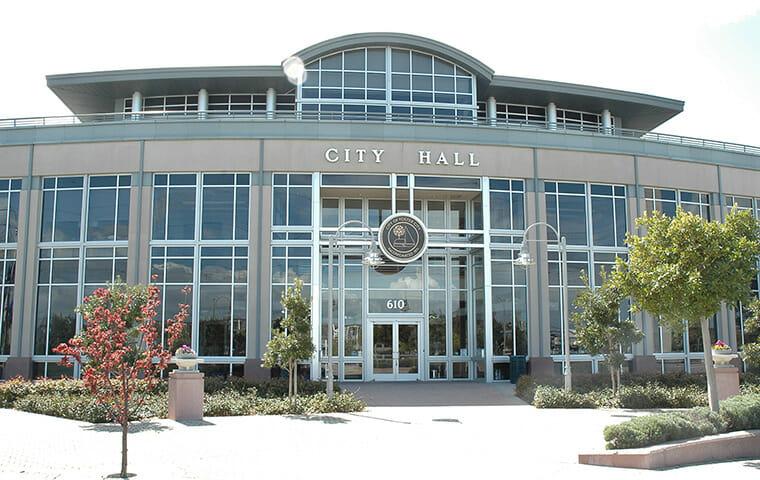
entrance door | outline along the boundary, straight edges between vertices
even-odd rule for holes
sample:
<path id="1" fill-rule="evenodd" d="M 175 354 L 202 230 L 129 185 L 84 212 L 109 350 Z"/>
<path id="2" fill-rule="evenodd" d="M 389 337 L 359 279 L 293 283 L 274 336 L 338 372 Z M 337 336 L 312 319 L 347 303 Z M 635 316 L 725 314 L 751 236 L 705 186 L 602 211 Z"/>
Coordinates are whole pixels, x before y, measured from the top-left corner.
<path id="1" fill-rule="evenodd" d="M 372 379 L 380 381 L 407 380 L 420 380 L 420 345 L 419 322 L 390 321 L 378 321 L 372 323 Z"/>

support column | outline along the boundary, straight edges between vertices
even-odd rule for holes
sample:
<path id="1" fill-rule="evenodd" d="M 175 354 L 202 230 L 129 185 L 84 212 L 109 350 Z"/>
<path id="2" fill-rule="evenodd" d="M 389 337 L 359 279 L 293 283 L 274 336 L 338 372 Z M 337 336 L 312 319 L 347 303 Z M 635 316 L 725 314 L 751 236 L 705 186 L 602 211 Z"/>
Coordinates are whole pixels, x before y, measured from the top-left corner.
<path id="1" fill-rule="evenodd" d="M 322 324 L 321 311 L 321 284 L 322 274 L 319 227 L 321 223 L 320 176 L 319 172 L 313 172 L 312 177 L 312 221 L 313 231 L 312 258 L 311 273 L 312 281 L 311 286 L 312 318 L 312 341 L 316 348 L 311 362 L 311 380 L 319 380 L 321 376 L 321 328 Z M 330 361 L 338 363 L 338 352 L 335 352 Z M 339 378 L 339 369 L 333 369 L 333 375 Z M 328 341 L 332 342 L 333 332 L 328 332 Z M 267 93 L 267 99 L 270 95 L 269 91 L 275 92 L 270 88 Z"/>
<path id="2" fill-rule="evenodd" d="M 141 117 L 140 112 L 142 112 L 143 102 L 143 97 L 140 91 L 135 91 L 132 96 L 132 120 L 139 120 Z"/>
<path id="3" fill-rule="evenodd" d="M 604 109 L 601 116 L 602 118 L 602 125 L 603 133 L 607 135 L 612 135 L 612 119 L 611 114 L 609 109 Z"/>
<path id="4" fill-rule="evenodd" d="M 39 203 L 33 200 L 38 197 L 39 189 L 33 188 L 34 180 L 32 176 L 33 169 L 34 145 L 29 145 L 27 161 L 27 176 L 22 181 L 21 191 L 19 197 L 19 228 L 17 234 L 16 265 L 14 284 L 12 322 L 10 332 L 10 354 L 2 370 L 4 380 L 17 376 L 32 378 L 32 344 L 35 319 L 33 305 L 28 310 L 25 302 L 28 297 L 34 302 L 34 296 L 29 297 L 28 293 L 33 292 L 35 285 L 34 278 L 38 231 L 31 228 L 31 222 L 39 223 L 40 218 L 37 212 L 41 211 Z"/>
<path id="5" fill-rule="evenodd" d="M 555 102 L 550 102 L 547 106 L 547 123 L 549 129 L 554 130 L 557 128 L 557 111 Z"/>
<path id="6" fill-rule="evenodd" d="M 274 88 L 268 88 L 266 92 L 266 111 L 267 119 L 273 119 L 275 115 L 276 107 L 276 92 Z"/>
<path id="7" fill-rule="evenodd" d="M 491 96 L 487 98 L 486 109 L 486 115 L 490 125 L 496 125 L 496 118 L 497 120 L 496 111 L 496 102 L 495 97 Z"/>
<path id="8" fill-rule="evenodd" d="M 482 177 L 483 233 L 484 285 L 484 311 L 485 323 L 484 327 L 485 331 L 485 379 L 487 383 L 493 382 L 493 320 L 492 289 L 491 255 L 490 242 L 490 189 L 488 177 Z"/>
<path id="9" fill-rule="evenodd" d="M 203 88 L 198 91 L 198 119 L 204 119 L 207 117 L 208 105 L 208 94 L 207 89 Z"/>

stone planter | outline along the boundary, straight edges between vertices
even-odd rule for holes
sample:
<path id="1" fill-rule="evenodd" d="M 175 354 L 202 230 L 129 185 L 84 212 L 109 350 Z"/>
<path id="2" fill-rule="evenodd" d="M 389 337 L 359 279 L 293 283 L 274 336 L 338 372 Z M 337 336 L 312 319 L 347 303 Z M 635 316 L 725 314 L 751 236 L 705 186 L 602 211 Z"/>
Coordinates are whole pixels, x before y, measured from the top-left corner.
<path id="1" fill-rule="evenodd" d="M 730 351 L 724 350 L 713 350 L 712 355 L 713 361 L 715 366 L 723 368 L 732 366 L 730 363 L 732 359 L 739 358 L 737 354 Z"/>
<path id="2" fill-rule="evenodd" d="M 198 363 L 203 363 L 203 359 L 195 357 L 173 357 L 171 362 L 174 363 L 178 366 L 178 370 L 183 371 L 198 371 Z"/>

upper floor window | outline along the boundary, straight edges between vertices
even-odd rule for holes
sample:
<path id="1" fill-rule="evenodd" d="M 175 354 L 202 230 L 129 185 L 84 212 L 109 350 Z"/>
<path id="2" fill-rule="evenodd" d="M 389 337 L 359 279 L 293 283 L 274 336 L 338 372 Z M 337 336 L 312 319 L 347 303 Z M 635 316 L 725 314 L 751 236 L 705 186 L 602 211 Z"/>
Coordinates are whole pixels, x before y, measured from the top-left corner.
<path id="1" fill-rule="evenodd" d="M 192 174 L 156 174 L 154 178 L 153 219 L 152 240 L 248 240 L 250 175 L 246 173 L 212 173 Z M 196 234 L 196 225 L 200 228 Z M 197 185 L 200 178 L 201 184 Z"/>
<path id="2" fill-rule="evenodd" d="M 5 243 L 16 243 L 18 238 L 19 197 L 21 186 L 21 179 L 0 179 L 0 244 Z"/>
<path id="3" fill-rule="evenodd" d="M 436 56 L 412 50 L 386 47 L 370 47 L 337 52 L 307 64 L 307 75 L 297 97 L 300 110 L 334 118 L 372 118 L 385 119 L 386 113 L 400 119 L 430 119 L 435 117 L 435 121 L 451 122 L 461 118 L 473 118 L 476 111 L 474 76 L 461 67 Z"/>
<path id="4" fill-rule="evenodd" d="M 709 194 L 705 193 L 656 188 L 644 188 L 644 194 L 646 205 L 646 210 L 651 211 L 660 211 L 669 216 L 675 216 L 676 210 L 678 206 L 685 210 L 701 217 L 708 221 L 711 219 L 710 212 L 710 203 Z"/>
<path id="5" fill-rule="evenodd" d="M 121 175 L 117 176 L 109 176 L 89 177 L 89 194 L 87 214 L 87 227 L 86 240 L 91 241 L 126 241 L 128 237 L 131 175 Z"/>
<path id="6" fill-rule="evenodd" d="M 312 196 L 312 174 L 273 174 L 273 207 L 272 226 L 310 226 L 312 222 L 312 212 L 311 208 Z"/>
<path id="7" fill-rule="evenodd" d="M 74 177 L 48 177 L 43 179 L 43 210 L 42 215 L 41 242 L 56 242 L 79 241 L 81 237 L 81 228 L 84 185 L 84 176 Z"/>

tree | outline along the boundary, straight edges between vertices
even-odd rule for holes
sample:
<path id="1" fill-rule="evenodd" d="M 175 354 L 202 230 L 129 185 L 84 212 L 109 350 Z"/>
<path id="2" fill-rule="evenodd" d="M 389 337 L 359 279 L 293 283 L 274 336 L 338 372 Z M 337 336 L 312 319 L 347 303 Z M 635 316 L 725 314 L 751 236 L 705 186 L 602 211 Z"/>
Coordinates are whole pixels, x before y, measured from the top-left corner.
<path id="1" fill-rule="evenodd" d="M 626 294 L 635 300 L 635 308 L 644 310 L 660 318 L 661 322 L 676 332 L 683 331 L 684 323 L 701 326 L 706 374 L 711 410 L 718 411 L 718 402 L 708 320 L 719 311 L 722 302 L 732 304 L 749 297 L 750 283 L 756 273 L 756 260 L 760 250 L 758 223 L 749 212 L 733 210 L 727 217 L 724 223 L 707 221 L 698 216 L 679 209 L 673 219 L 659 212 L 647 213 L 637 220 L 637 226 L 646 230 L 642 236 L 628 235 L 629 259 L 627 264 L 618 258 L 615 274 Z"/>
<path id="2" fill-rule="evenodd" d="M 53 351 L 63 355 L 62 364 L 72 366 L 71 359 L 81 365 L 83 383 L 95 397 L 97 402 L 105 407 L 111 419 L 122 427 L 122 453 L 120 477 L 127 477 L 127 440 L 129 419 L 134 418 L 148 396 L 157 387 L 159 373 L 168 366 L 172 352 L 162 345 L 160 331 L 155 320 L 160 296 L 159 287 L 140 285 L 130 286 L 118 281 L 94 291 L 92 295 L 84 297 L 83 302 L 76 310 L 82 315 L 85 327 L 81 333 L 65 343 L 59 344 Z M 180 303 L 178 312 L 167 324 L 166 330 L 167 346 L 173 347 L 181 335 L 188 312 L 188 305 Z"/>
<path id="3" fill-rule="evenodd" d="M 283 294 L 281 302 L 285 311 L 285 315 L 278 328 L 274 331 L 271 339 L 267 344 L 267 350 L 264 355 L 263 366 L 267 368 L 279 366 L 288 372 L 288 388 L 290 401 L 294 402 L 297 395 L 297 361 L 311 357 L 314 351 L 311 335 L 311 309 L 309 301 L 302 297 L 303 282 L 297 278 L 293 287 L 289 287 Z"/>
<path id="4" fill-rule="evenodd" d="M 625 296 L 619 284 L 602 269 L 601 273 L 602 285 L 595 289 L 590 287 L 587 274 L 582 273 L 581 278 L 586 288 L 576 296 L 574 303 L 576 310 L 572 316 L 576 329 L 576 337 L 579 345 L 592 355 L 603 355 L 608 365 L 613 393 L 617 395 L 620 384 L 620 371 L 625 360 L 624 349 L 642 339 L 643 335 L 629 315 L 621 316 L 620 308 Z"/>

